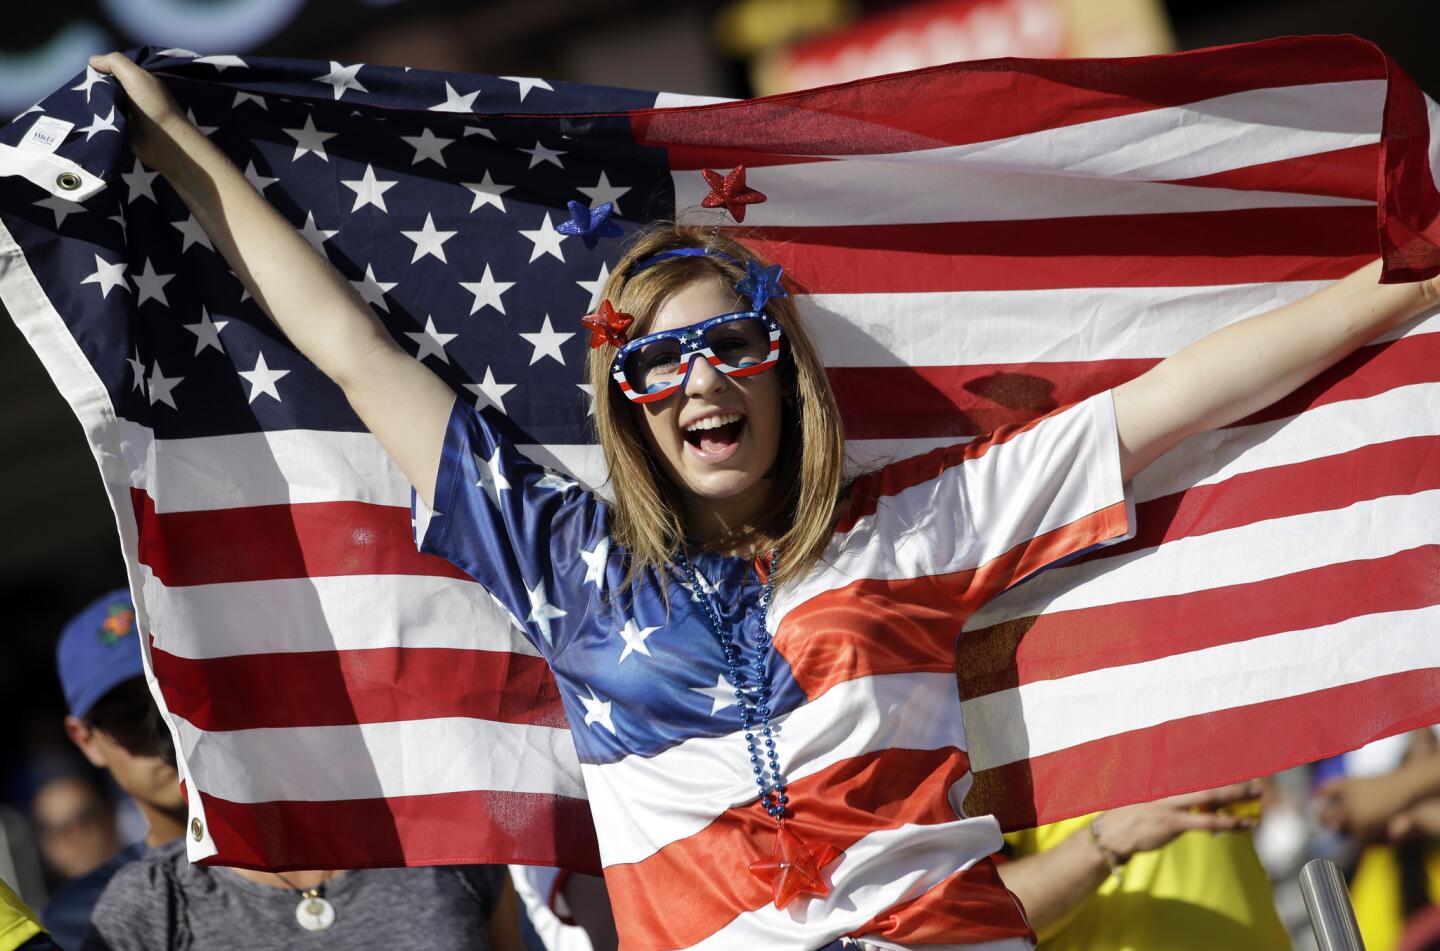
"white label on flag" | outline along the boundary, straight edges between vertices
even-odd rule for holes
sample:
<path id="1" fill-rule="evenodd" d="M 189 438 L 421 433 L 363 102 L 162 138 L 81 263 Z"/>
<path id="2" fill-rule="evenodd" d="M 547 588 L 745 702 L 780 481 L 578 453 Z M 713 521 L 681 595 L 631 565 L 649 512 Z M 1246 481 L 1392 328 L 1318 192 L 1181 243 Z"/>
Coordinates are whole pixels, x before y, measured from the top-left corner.
<path id="1" fill-rule="evenodd" d="M 39 116 L 19 145 L 22 149 L 37 150 L 51 153 L 55 152 L 68 134 L 74 127 L 74 123 L 49 116 Z"/>

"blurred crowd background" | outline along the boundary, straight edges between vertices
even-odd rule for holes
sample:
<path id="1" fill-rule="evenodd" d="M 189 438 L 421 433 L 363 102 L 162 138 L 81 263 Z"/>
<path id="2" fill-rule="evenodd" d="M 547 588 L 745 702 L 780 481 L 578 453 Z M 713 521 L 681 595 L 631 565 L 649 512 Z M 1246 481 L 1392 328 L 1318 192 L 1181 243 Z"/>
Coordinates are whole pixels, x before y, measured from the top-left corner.
<path id="1" fill-rule="evenodd" d="M 442 70 L 530 76 L 727 97 L 764 95 L 952 61 L 1008 56 L 1129 56 L 1198 48 L 1292 34 L 1353 32 L 1379 43 L 1433 97 L 1440 97 L 1440 5 L 1430 0 L 696 0 L 668 4 L 647 0 L 68 0 L 60 4 L 8 4 L 0 40 L 0 120 L 15 115 L 79 73 L 90 53 L 153 44 L 203 51 L 418 66 Z M 0 735 L 0 875 L 37 906 L 56 885 L 89 869 L 144 832 L 135 807 L 79 756 L 63 731 L 66 706 L 55 673 L 55 641 L 66 619 L 98 595 L 126 583 L 112 518 L 79 426 L 12 324 L 0 319 L 0 495 L 5 501 L 0 559 L 0 615 L 5 622 L 0 684 L 6 717 Z M 1310 943 L 1294 879 L 1301 861 L 1316 854 L 1337 857 L 1353 875 L 1365 843 L 1322 829 L 1314 789 L 1332 775 L 1379 775 L 1395 770 L 1406 756 L 1433 756 L 1435 743 L 1429 733 L 1392 740 L 1356 754 L 1277 777 L 1268 787 L 1256 846 L 1273 880 L 1282 916 L 1302 948 Z M 1435 900 L 1440 862 L 1409 838 L 1361 883 L 1387 901 L 1413 905 Z M 1371 934 L 1371 951 L 1394 947 L 1398 936 Z M 1372 826 L 1363 833 L 1382 841 L 1394 830 Z"/>

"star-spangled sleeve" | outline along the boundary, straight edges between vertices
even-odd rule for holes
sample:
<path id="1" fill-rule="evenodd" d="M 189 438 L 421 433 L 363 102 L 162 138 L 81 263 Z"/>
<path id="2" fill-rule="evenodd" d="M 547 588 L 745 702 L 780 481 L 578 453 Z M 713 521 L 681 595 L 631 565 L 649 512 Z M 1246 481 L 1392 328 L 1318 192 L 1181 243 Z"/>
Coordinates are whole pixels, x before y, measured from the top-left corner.
<path id="1" fill-rule="evenodd" d="M 608 520 L 604 503 L 579 484 L 528 459 L 484 417 L 484 413 L 457 398 L 449 420 L 436 478 L 434 508 L 429 510 L 412 490 L 416 542 L 421 551 L 442 556 L 473 577 L 503 606 L 532 643 L 547 658 L 557 655 L 608 583 L 617 580 L 609 571 Z M 607 560 L 596 569 L 581 556 L 581 552 L 603 552 Z"/>
<path id="2" fill-rule="evenodd" d="M 971 610 L 1034 573 L 1095 547 L 1122 541 L 1132 534 L 1133 508 L 1123 478 L 1112 394 L 1106 391 L 1022 425 L 1006 427 L 964 444 L 944 448 L 888 466 L 856 482 L 852 503 L 872 520 L 872 531 L 899 549 L 910 551 L 916 564 L 952 597 Z"/>

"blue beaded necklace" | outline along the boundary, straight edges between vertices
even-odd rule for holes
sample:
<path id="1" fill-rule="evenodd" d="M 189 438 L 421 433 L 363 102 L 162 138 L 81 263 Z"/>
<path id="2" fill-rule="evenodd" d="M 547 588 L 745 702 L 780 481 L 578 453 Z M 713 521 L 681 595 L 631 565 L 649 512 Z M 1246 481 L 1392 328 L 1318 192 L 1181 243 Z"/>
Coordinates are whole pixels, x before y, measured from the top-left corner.
<path id="1" fill-rule="evenodd" d="M 724 626 L 715 604 L 703 587 L 691 562 L 682 549 L 676 557 L 687 577 L 695 600 L 701 604 L 715 640 L 720 646 L 729 674 L 762 807 L 776 822 L 776 836 L 770 859 L 752 862 L 750 872 L 773 888 L 775 906 L 782 909 L 802 893 L 822 897 L 831 890 L 820 871 L 842 854 L 825 841 L 811 847 L 785 823 L 789 799 L 778 759 L 771 718 L 768 660 L 771 647 L 768 622 L 778 556 L 774 549 L 768 554 L 765 585 L 760 598 L 761 624 L 754 658 L 751 664 L 753 684 L 749 689 L 739 648 Z M 760 748 L 762 741 L 765 752 L 763 760 Z"/>
<path id="2" fill-rule="evenodd" d="M 701 603 L 715 639 L 721 648 L 735 693 L 750 760 L 759 792 L 759 801 L 767 813 L 779 823 L 783 820 L 788 802 L 772 729 L 771 720 L 768 656 L 771 643 L 768 627 L 768 613 L 773 594 L 773 581 L 778 555 L 772 550 L 768 556 L 766 580 L 760 599 L 761 627 L 752 664 L 754 683 L 753 691 L 747 692 L 740 649 L 725 629 L 712 599 L 701 586 L 693 565 L 683 551 L 678 554 L 678 559 L 690 582 L 695 599 Z M 758 721 L 768 763 L 762 760 L 754 731 Z"/>

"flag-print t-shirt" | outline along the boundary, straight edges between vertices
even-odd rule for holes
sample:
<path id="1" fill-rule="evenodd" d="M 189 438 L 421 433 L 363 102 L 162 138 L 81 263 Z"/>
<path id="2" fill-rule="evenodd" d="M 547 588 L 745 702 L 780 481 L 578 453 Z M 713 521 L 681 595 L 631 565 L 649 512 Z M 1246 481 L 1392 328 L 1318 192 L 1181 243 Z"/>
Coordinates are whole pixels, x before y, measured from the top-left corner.
<path id="1" fill-rule="evenodd" d="M 475 410 L 456 402 L 438 470 L 433 514 L 417 504 L 416 530 L 424 550 L 445 556 L 481 583 L 508 612 L 553 669 L 574 738 L 623 944 L 637 948 L 817 948 L 840 936 L 860 936 L 880 947 L 987 945 L 996 949 L 1029 947 L 1029 925 L 988 858 L 1002 843 L 997 821 L 962 810 L 971 775 L 953 663 L 956 638 L 966 618 L 989 599 L 1043 567 L 1130 532 L 1112 400 L 1108 391 L 1028 424 L 887 466 L 856 481 L 827 551 L 806 577 L 777 590 L 767 623 L 774 643 L 768 665 L 780 763 L 789 788 L 791 825 L 808 843 L 829 842 L 842 856 L 823 870 L 832 892 L 775 909 L 770 888 L 747 868 L 771 853 L 775 822 L 761 810 L 732 685 L 697 597 L 710 597 L 748 664 L 761 630 L 761 583 L 747 560 L 694 553 L 701 591 L 693 592 L 679 569 L 649 574 L 623 593 L 624 555 L 609 539 L 607 503 L 577 484 L 526 460 Z"/>

